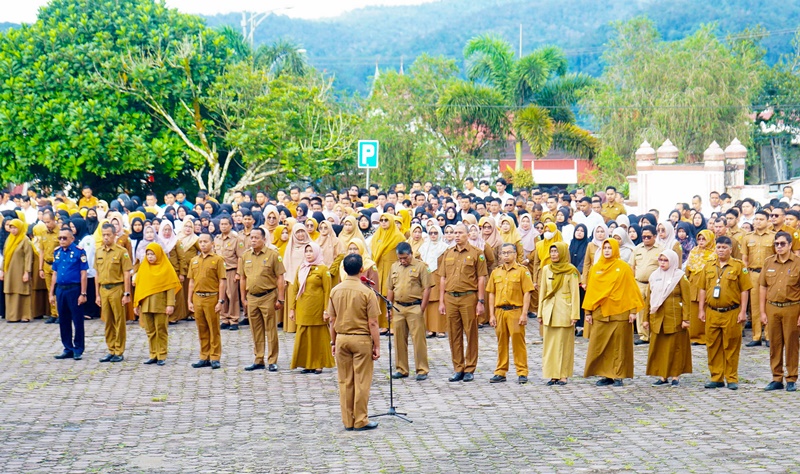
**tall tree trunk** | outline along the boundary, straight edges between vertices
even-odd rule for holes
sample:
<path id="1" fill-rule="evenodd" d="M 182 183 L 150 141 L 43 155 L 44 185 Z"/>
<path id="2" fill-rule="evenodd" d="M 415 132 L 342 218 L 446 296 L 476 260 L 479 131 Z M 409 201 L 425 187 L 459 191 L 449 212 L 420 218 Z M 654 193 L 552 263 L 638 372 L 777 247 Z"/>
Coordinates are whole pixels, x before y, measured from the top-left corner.
<path id="1" fill-rule="evenodd" d="M 519 172 L 523 169 L 522 152 L 522 141 L 517 138 L 515 145 L 515 156 L 516 158 L 515 171 Z"/>

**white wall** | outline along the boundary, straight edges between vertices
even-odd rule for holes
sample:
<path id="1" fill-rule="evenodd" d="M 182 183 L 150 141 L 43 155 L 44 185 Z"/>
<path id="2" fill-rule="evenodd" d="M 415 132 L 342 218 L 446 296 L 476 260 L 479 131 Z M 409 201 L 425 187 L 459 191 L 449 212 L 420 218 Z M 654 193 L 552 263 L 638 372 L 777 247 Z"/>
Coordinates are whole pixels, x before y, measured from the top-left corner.
<path id="1" fill-rule="evenodd" d="M 641 170 L 637 173 L 638 177 L 638 212 L 642 214 L 653 208 L 658 209 L 660 213 L 660 220 L 665 220 L 678 202 L 684 202 L 691 205 L 691 200 L 694 195 L 700 195 L 703 200 L 704 206 L 708 201 L 708 197 L 711 191 L 724 192 L 724 172 L 706 170 L 702 164 L 692 165 L 659 165 L 647 170 Z"/>

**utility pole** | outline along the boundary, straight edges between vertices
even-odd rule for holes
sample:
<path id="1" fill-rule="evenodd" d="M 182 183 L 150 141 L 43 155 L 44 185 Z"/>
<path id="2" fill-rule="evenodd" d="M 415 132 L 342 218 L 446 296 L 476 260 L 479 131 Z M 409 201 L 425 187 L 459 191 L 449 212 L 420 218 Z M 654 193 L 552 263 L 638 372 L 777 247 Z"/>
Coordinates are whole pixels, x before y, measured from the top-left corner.
<path id="1" fill-rule="evenodd" d="M 254 46 L 254 33 L 257 27 L 271 14 L 281 10 L 288 10 L 293 7 L 289 6 L 287 7 L 282 7 L 259 13 L 242 11 L 242 19 L 240 23 L 244 40 L 253 48 Z"/>

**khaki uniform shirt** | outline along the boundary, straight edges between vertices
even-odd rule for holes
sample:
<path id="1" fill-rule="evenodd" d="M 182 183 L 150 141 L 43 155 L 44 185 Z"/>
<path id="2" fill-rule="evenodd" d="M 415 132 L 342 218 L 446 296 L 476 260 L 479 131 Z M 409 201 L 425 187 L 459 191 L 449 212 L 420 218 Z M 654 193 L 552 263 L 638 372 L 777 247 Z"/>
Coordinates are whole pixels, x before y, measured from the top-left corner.
<path id="1" fill-rule="evenodd" d="M 766 258 L 774 254 L 774 238 L 776 233 L 772 231 L 764 231 L 761 233 L 755 231 L 746 233 L 743 238 L 742 253 L 742 257 L 747 259 L 749 269 L 759 269 L 763 267 Z"/>
<path id="2" fill-rule="evenodd" d="M 335 318 L 334 330 L 338 334 L 361 335 L 370 335 L 369 320 L 377 320 L 381 313 L 377 298 L 372 291 L 364 286 L 357 277 L 347 276 L 343 281 L 331 290 L 328 311 L 331 318 Z"/>
<path id="3" fill-rule="evenodd" d="M 220 255 L 210 254 L 204 257 L 200 253 L 190 262 L 187 278 L 194 280 L 194 292 L 209 293 L 214 293 L 219 291 L 219 285 L 220 281 L 226 279 L 226 274 L 225 263 Z"/>
<path id="4" fill-rule="evenodd" d="M 250 239 L 250 235 L 252 231 L 252 228 L 248 231 L 243 230 L 237 233 L 239 238 L 243 244 L 244 249 L 247 250 L 251 249 L 252 247 Z M 269 239 L 265 245 L 265 246 L 269 244 Z"/>
<path id="5" fill-rule="evenodd" d="M 721 268 L 718 261 L 708 263 L 705 267 L 703 277 L 699 282 L 699 288 L 706 290 L 706 299 L 705 303 L 712 308 L 720 308 L 727 307 L 737 304 L 741 304 L 741 293 L 749 290 L 753 287 L 747 271 L 742 261 L 731 258 L 724 267 Z M 714 298 L 713 293 L 719 279 L 720 293 L 719 298 Z"/>
<path id="6" fill-rule="evenodd" d="M 132 268 L 131 260 L 127 250 L 115 244 L 107 248 L 103 244 L 96 250 L 95 257 L 95 267 L 97 271 L 97 282 L 101 285 L 115 284 L 124 282 L 124 273 L 129 272 Z"/>
<path id="7" fill-rule="evenodd" d="M 766 298 L 768 302 L 776 302 L 780 303 L 800 301 L 800 286 L 797 281 L 800 280 L 800 258 L 789 251 L 787 260 L 783 263 L 779 261 L 777 255 L 770 256 L 766 260 L 759 277 L 759 285 L 767 288 Z"/>
<path id="8" fill-rule="evenodd" d="M 781 231 L 789 233 L 792 237 L 791 250 L 796 251 L 800 249 L 800 231 L 797 230 L 786 224 L 785 224 L 775 232 Z"/>
<path id="9" fill-rule="evenodd" d="M 214 252 L 223 258 L 226 266 L 227 270 L 236 270 L 239 259 L 243 254 L 245 250 L 244 244 L 239 235 L 231 231 L 227 236 L 219 235 L 214 238 Z"/>
<path id="10" fill-rule="evenodd" d="M 432 286 L 432 277 L 426 265 L 423 261 L 413 258 L 411 262 L 408 266 L 404 266 L 398 261 L 392 264 L 390 277 L 388 283 L 388 289 L 394 292 L 394 301 L 406 303 L 422 300 L 425 289 Z"/>
<path id="11" fill-rule="evenodd" d="M 170 290 L 160 292 L 149 296 L 145 298 L 140 302 L 141 310 L 144 313 L 152 313 L 161 314 L 166 312 L 166 307 L 169 306 L 175 307 L 176 303 L 176 293 L 174 289 L 168 289 Z"/>
<path id="12" fill-rule="evenodd" d="M 737 241 L 741 247 L 745 233 L 738 225 L 732 228 L 728 228 L 727 233 L 730 238 L 737 240 Z"/>
<path id="13" fill-rule="evenodd" d="M 624 214 L 626 212 L 624 206 L 616 202 L 612 203 L 607 202 L 602 204 L 601 210 L 601 214 L 606 222 L 610 220 L 615 220 L 620 214 Z"/>
<path id="14" fill-rule="evenodd" d="M 470 245 L 466 245 L 464 249 L 460 250 L 455 246 L 447 250 L 443 255 L 442 263 L 445 265 L 439 267 L 440 275 L 446 278 L 445 292 L 457 292 L 478 291 L 478 278 L 488 276 L 486 261 L 482 252 Z"/>
<path id="15" fill-rule="evenodd" d="M 279 276 L 285 274 L 285 269 L 280 256 L 277 251 L 267 248 L 265 245 L 258 254 L 252 249 L 247 249 L 239 260 L 237 274 L 246 276 L 246 288 L 248 293 L 262 293 L 277 288 L 277 280 Z"/>
<path id="16" fill-rule="evenodd" d="M 633 252 L 633 270 L 635 279 L 641 283 L 647 284 L 651 275 L 658 267 L 658 255 L 664 250 L 660 245 L 656 244 L 649 248 L 640 243 L 635 248 Z M 682 260 L 679 253 L 679 261 Z"/>
<path id="17" fill-rule="evenodd" d="M 513 261 L 511 264 L 504 264 L 494 269 L 488 281 L 486 288 L 486 292 L 495 294 L 494 303 L 495 307 L 504 306 L 513 306 L 522 307 L 524 295 L 534 290 L 531 274 L 527 268 Z"/>
<path id="18" fill-rule="evenodd" d="M 46 231 L 42 234 L 39 240 L 42 254 L 45 262 L 50 263 L 54 262 L 54 255 L 55 249 L 59 246 L 58 239 L 59 232 L 57 227 L 52 232 Z"/>
<path id="19" fill-rule="evenodd" d="M 99 203 L 99 199 L 95 196 L 90 196 L 90 198 L 81 197 L 78 202 L 78 207 L 85 207 L 89 208 L 96 207 Z"/>

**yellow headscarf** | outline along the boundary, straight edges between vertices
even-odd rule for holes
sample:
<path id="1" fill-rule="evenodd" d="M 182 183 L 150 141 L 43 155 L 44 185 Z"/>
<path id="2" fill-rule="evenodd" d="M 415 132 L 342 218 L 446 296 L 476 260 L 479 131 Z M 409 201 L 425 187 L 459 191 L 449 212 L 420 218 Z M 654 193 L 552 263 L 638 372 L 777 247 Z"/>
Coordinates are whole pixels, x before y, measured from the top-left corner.
<path id="1" fill-rule="evenodd" d="M 500 219 L 499 232 L 502 239 L 504 243 L 516 244 L 521 241 L 521 235 L 518 230 L 512 218 L 504 215 Z M 502 224 L 506 222 L 510 223 L 510 228 L 508 232 L 503 232 L 502 228 Z"/>
<path id="2" fill-rule="evenodd" d="M 276 247 L 281 257 L 284 257 L 284 255 L 288 241 L 282 241 L 281 236 L 283 232 L 287 227 L 283 225 L 277 225 L 272 233 L 272 245 Z"/>
<path id="3" fill-rule="evenodd" d="M 138 217 L 142 220 L 143 224 L 147 219 L 144 213 L 140 211 L 134 211 L 136 212 L 131 212 L 128 216 L 128 222 L 133 222 L 134 218 Z"/>
<path id="4" fill-rule="evenodd" d="M 308 217 L 305 222 L 304 225 L 308 225 L 308 221 L 313 223 L 313 230 L 309 232 L 307 229 L 307 231 L 312 241 L 316 241 L 320 234 L 318 230 L 318 224 L 317 220 L 312 217 Z"/>
<path id="5" fill-rule="evenodd" d="M 579 275 L 577 268 L 571 264 L 569 248 L 565 242 L 554 242 L 550 247 L 555 246 L 558 252 L 558 262 L 554 263 L 550 263 L 550 268 L 554 275 L 551 290 L 542 298 L 545 299 L 549 298 L 552 296 L 560 289 L 563 284 L 565 276 L 572 274 Z"/>
<path id="6" fill-rule="evenodd" d="M 605 240 L 603 245 L 610 243 L 613 255 L 608 259 L 603 255 L 601 247 L 599 261 L 592 265 L 589 275 L 583 309 L 593 311 L 600 307 L 604 316 L 609 316 L 640 311 L 645 306 L 641 296 L 632 271 L 629 265 L 620 259 L 619 244 L 613 237 Z"/>
<path id="7" fill-rule="evenodd" d="M 412 224 L 409 230 L 409 236 L 407 242 L 411 245 L 412 251 L 412 256 L 418 254 L 420 248 L 425 242 L 425 236 L 421 224 Z M 422 233 L 423 231 L 422 235 L 418 241 L 413 241 L 413 231 L 418 228 Z"/>
<path id="8" fill-rule="evenodd" d="M 704 229 L 697 234 L 704 236 L 707 242 L 705 247 L 700 247 L 699 244 L 691 250 L 688 256 L 687 269 L 692 273 L 701 272 L 707 263 L 716 259 L 715 246 L 715 235 L 710 229 Z"/>
<path id="9" fill-rule="evenodd" d="M 371 244 L 372 256 L 376 262 L 381 260 L 388 252 L 394 252 L 398 244 L 405 241 L 405 235 L 399 230 L 395 224 L 395 216 L 388 213 L 384 213 L 380 215 L 381 219 L 385 218 L 389 219 L 389 229 L 384 229 L 380 225 L 373 235 Z"/>
<path id="10" fill-rule="evenodd" d="M 412 212 L 408 209 L 402 209 L 397 212 L 397 216 L 394 216 L 400 221 L 401 225 L 400 229 L 401 233 L 405 235 L 410 229 L 412 217 Z"/>
<path id="11" fill-rule="evenodd" d="M 16 236 L 9 234 L 4 247 L 4 260 L 3 271 L 7 272 L 10 266 L 13 254 L 22 242 L 23 240 L 27 239 L 26 232 L 27 234 L 27 226 L 21 219 L 14 219 L 9 222 L 9 225 L 17 228 L 19 232 Z"/>
<path id="12" fill-rule="evenodd" d="M 362 258 L 362 268 L 361 272 L 363 273 L 371 269 L 375 269 L 376 265 L 374 261 L 370 259 L 366 252 L 366 246 L 364 242 L 357 239 L 353 239 L 350 243 L 357 246 L 359 250 L 359 254 Z M 347 275 L 343 265 L 343 260 L 340 265 L 339 274 L 342 279 Z M 345 255 L 349 255 L 349 245 L 344 248 Z"/>
<path id="13" fill-rule="evenodd" d="M 562 242 L 563 240 L 562 236 L 555 223 L 549 222 L 544 225 L 542 236 L 546 232 L 553 232 L 554 236 L 550 239 L 544 239 L 536 243 L 536 251 L 542 266 L 550 264 L 550 257 L 549 250 L 552 245 L 557 242 Z"/>
<path id="14" fill-rule="evenodd" d="M 356 218 L 354 216 L 348 215 L 342 220 L 342 230 L 338 237 L 343 246 L 345 253 L 346 253 L 350 242 L 354 240 L 360 240 L 366 249 L 366 241 L 361 231 L 358 226 Z M 344 226 L 345 222 L 350 222 L 352 226 L 353 230 L 348 232 Z"/>
<path id="15" fill-rule="evenodd" d="M 41 237 L 46 233 L 47 229 L 46 225 L 42 222 L 38 222 L 33 228 L 32 232 L 34 236 L 34 244 L 33 246 L 34 252 L 37 257 L 40 255 L 40 251 L 39 246 Z M 2 218 L 0 216 L 0 222 L 2 222 Z"/>
<path id="16" fill-rule="evenodd" d="M 134 307 L 138 306 L 141 301 L 149 296 L 173 289 L 177 292 L 183 287 L 173 267 L 167 258 L 161 246 L 157 242 L 153 242 L 147 245 L 146 251 L 154 251 L 156 258 L 155 264 L 150 264 L 146 257 L 142 260 L 136 276 L 136 290 L 134 294 Z"/>

